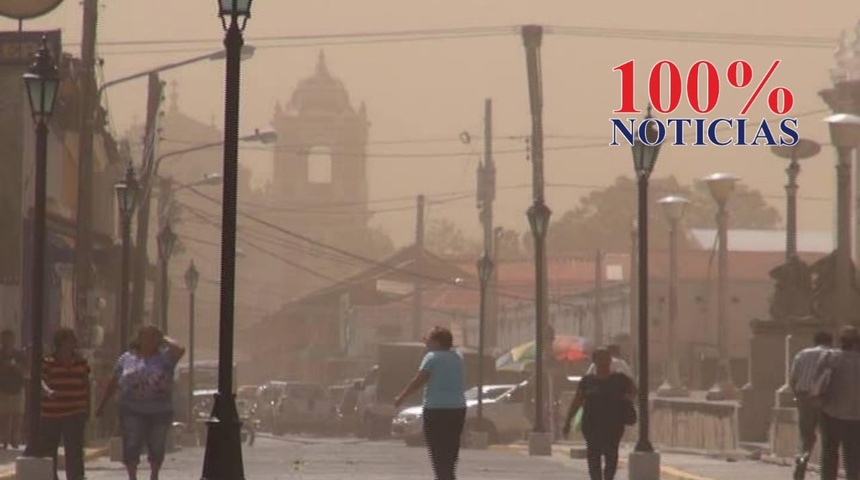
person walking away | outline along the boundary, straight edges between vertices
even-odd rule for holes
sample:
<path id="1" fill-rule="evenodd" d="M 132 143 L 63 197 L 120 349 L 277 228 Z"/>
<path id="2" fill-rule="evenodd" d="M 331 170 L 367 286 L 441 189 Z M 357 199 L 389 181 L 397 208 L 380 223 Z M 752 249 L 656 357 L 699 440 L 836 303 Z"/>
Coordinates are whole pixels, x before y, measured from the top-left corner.
<path id="1" fill-rule="evenodd" d="M 574 398 L 570 405 L 562 435 L 568 439 L 571 428 L 571 422 L 579 409 L 583 409 L 581 428 L 586 444 L 586 455 L 590 480 L 614 480 L 617 469 L 619 445 L 625 430 L 626 410 L 634 395 L 633 381 L 625 375 L 611 370 L 612 356 L 606 348 L 597 348 L 592 355 L 595 368 L 595 373 L 586 374 L 581 380 Z"/>
<path id="2" fill-rule="evenodd" d="M 622 358 L 620 346 L 616 344 L 612 344 L 605 347 L 611 356 L 611 364 L 610 368 L 612 373 L 621 373 L 627 376 L 632 380 L 635 378 L 631 368 L 627 362 Z M 596 373 L 596 364 L 592 362 L 586 372 L 586 375 Z"/>
<path id="3" fill-rule="evenodd" d="M 840 348 L 829 352 L 823 358 L 818 370 L 816 383 L 811 392 L 815 401 L 821 403 L 821 432 L 822 436 L 821 471 L 821 480 L 836 480 L 839 468 L 839 450 L 841 446 L 846 480 L 860 480 L 860 402 L 860 384 L 857 380 L 860 376 L 860 334 L 855 327 L 844 327 L 840 336 Z"/>
<path id="4" fill-rule="evenodd" d="M 101 416 L 108 400 L 119 390 L 120 427 L 122 432 L 123 460 L 129 480 L 136 480 L 140 455 L 145 444 L 151 471 L 150 480 L 157 480 L 164 460 L 167 440 L 173 417 L 172 395 L 175 367 L 186 351 L 172 339 L 165 336 L 156 326 L 148 325 L 140 328 L 135 345 L 118 359 L 114 375 L 108 384 L 98 407 L 97 415 Z"/>
<path id="5" fill-rule="evenodd" d="M 795 397 L 797 411 L 800 442 L 800 450 L 795 460 L 794 480 L 804 480 L 808 462 L 816 441 L 816 431 L 819 425 L 820 408 L 813 400 L 810 393 L 814 383 L 816 370 L 822 359 L 833 347 L 833 337 L 829 332 L 819 331 L 813 336 L 813 346 L 802 350 L 795 355 L 790 367 L 789 386 Z"/>
<path id="6" fill-rule="evenodd" d="M 436 480 L 456 480 L 456 471 L 466 414 L 464 362 L 459 352 L 453 350 L 453 335 L 447 328 L 437 327 L 427 337 L 426 344 L 429 351 L 425 355 L 415 376 L 395 399 L 395 407 L 401 406 L 404 400 L 419 388 L 424 387 L 423 416 L 423 432 Z"/>
<path id="7" fill-rule="evenodd" d="M 23 352 L 15 347 L 16 337 L 12 330 L 6 329 L 0 332 L 0 429 L 2 429 L 2 448 L 6 449 L 10 446 L 14 449 L 18 448 L 25 408 L 25 402 L 24 389 L 29 368 L 26 363 L 26 357 Z"/>
<path id="8" fill-rule="evenodd" d="M 78 343 L 74 330 L 67 328 L 60 328 L 53 336 L 53 353 L 43 359 L 42 367 L 43 371 L 41 408 L 42 414 L 40 443 L 44 455 L 54 460 L 54 478 L 57 479 L 57 454 L 61 440 L 64 448 L 66 479 L 71 480 L 83 480 L 85 476 L 84 457 L 85 427 L 90 411 L 90 366 L 86 359 L 78 354 Z"/>

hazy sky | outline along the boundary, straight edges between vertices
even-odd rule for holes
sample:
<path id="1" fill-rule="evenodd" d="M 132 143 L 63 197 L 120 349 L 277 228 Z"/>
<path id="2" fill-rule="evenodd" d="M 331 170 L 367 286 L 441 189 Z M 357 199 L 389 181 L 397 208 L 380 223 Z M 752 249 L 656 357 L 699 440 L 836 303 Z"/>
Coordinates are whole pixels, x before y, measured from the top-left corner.
<path id="1" fill-rule="evenodd" d="M 270 39 L 285 36 L 500 26 L 539 23 L 547 26 L 718 32 L 732 34 L 766 34 L 836 38 L 842 30 L 852 30 L 860 15 L 860 4 L 855 0 L 786 3 L 774 1 L 725 0 L 712 9 L 699 2 L 674 0 L 659 2 L 577 2 L 569 0 L 438 0 L 432 3 L 395 0 L 317 0 L 310 2 L 257 0 L 245 35 L 258 49 L 256 57 L 244 64 L 242 131 L 268 127 L 275 101 L 286 101 L 298 81 L 312 73 L 320 49 L 324 47 L 331 72 L 344 81 L 354 104 L 365 101 L 372 124 L 369 156 L 372 208 L 382 210 L 373 221 L 385 227 L 400 244 L 408 241 L 414 224 L 408 201 L 377 203 L 381 199 L 417 195 L 473 191 L 481 142 L 466 147 L 457 140 L 461 131 L 481 134 L 484 97 L 494 98 L 496 145 L 500 187 L 529 184 L 531 175 L 522 140 L 508 137 L 528 135 L 529 122 L 524 53 L 519 35 L 399 42 L 358 43 L 354 41 Z M 549 206 L 559 213 L 573 206 L 581 195 L 631 171 L 629 148 L 608 148 L 609 118 L 619 102 L 619 78 L 612 68 L 631 59 L 637 60 L 639 104 L 644 104 L 645 75 L 655 61 L 672 59 L 685 71 L 694 61 L 707 59 L 723 70 L 732 60 L 745 59 L 755 67 L 757 80 L 775 58 L 783 61 L 771 84 L 789 86 L 796 96 L 795 114 L 825 109 L 816 92 L 828 86 L 834 52 L 825 48 L 773 47 L 591 37 L 546 33 L 543 49 L 547 182 L 566 185 L 548 189 Z M 98 32 L 105 80 L 219 49 L 222 32 L 214 0 L 103 1 Z M 774 205 L 783 209 L 784 166 L 766 148 L 664 147 L 655 176 L 674 174 L 686 181 L 718 171 L 732 172 L 773 198 Z M 166 74 L 165 80 L 178 82 L 180 108 L 199 120 L 222 125 L 223 63 L 203 63 Z M 806 230 L 831 228 L 835 152 L 826 146 L 818 157 L 805 164 L 801 178 L 800 227 Z M 108 95 L 115 129 L 121 132 L 144 113 L 145 81 L 112 88 Z M 67 50 L 79 54 L 81 3 L 69 0 L 47 17 L 25 24 L 25 29 L 62 28 Z M 501 224 L 523 230 L 527 225 L 523 213 L 529 202 L 529 188 L 506 188 L 499 192 L 496 215 Z M 450 216 L 471 233 L 478 229 L 473 197 L 429 207 L 430 218 Z M 801 136 L 827 142 L 827 133 L 819 113 L 800 118 Z M 725 94 L 713 116 L 736 116 L 750 90 Z M 271 167 L 270 154 L 243 149 L 244 161 L 255 166 L 258 179 L 264 179 Z M 0 20 L 0 29 L 13 30 L 16 22 Z M 765 110 L 756 107 L 749 116 L 761 118 Z M 183 43 L 156 43 L 165 40 L 189 40 Z"/>

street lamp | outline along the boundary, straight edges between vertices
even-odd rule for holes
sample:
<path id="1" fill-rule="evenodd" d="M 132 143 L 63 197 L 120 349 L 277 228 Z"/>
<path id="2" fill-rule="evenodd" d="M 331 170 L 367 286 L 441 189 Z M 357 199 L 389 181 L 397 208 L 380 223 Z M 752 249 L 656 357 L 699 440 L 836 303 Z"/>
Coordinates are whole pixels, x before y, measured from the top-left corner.
<path id="1" fill-rule="evenodd" d="M 535 419 L 533 429 L 529 437 L 529 454 L 536 456 L 551 456 L 552 436 L 547 432 L 544 423 L 544 412 L 546 407 L 544 403 L 545 385 L 544 371 L 545 357 L 545 324 L 548 318 L 546 254 L 546 236 L 551 212 L 545 203 L 544 151 L 543 144 L 544 140 L 542 111 L 543 105 L 541 56 L 540 52 L 544 27 L 538 25 L 527 25 L 520 28 L 526 55 L 529 100 L 531 119 L 530 153 L 532 168 L 533 203 L 527 213 L 535 245 L 535 369 Z"/>
<path id="2" fill-rule="evenodd" d="M 169 284 L 168 270 L 169 268 L 169 261 L 174 249 L 177 238 L 168 221 L 159 233 L 157 238 L 159 259 L 161 264 L 161 328 L 165 335 L 168 333 L 168 306 Z"/>
<path id="3" fill-rule="evenodd" d="M 801 170 L 799 161 L 817 155 L 821 149 L 821 145 L 812 140 L 800 138 L 793 146 L 772 146 L 771 150 L 776 156 L 789 160 L 789 164 L 785 171 L 788 178 L 788 182 L 785 187 L 786 191 L 786 260 L 788 261 L 797 255 L 797 192 L 798 188 L 797 178 Z"/>
<path id="4" fill-rule="evenodd" d="M 195 353 L 195 321 L 196 291 L 199 280 L 199 273 L 195 266 L 193 261 L 191 261 L 184 275 L 185 283 L 189 293 L 189 329 L 188 352 L 188 369 L 189 373 L 188 380 L 188 403 L 187 407 L 188 423 L 189 429 L 193 428 L 194 424 L 193 411 L 193 396 L 195 381 L 194 365 Z"/>
<path id="5" fill-rule="evenodd" d="M 638 279 L 637 283 L 638 309 L 638 353 L 639 375 L 638 402 L 639 420 L 638 440 L 629 458 L 631 480 L 651 480 L 659 477 L 659 454 L 655 452 L 650 439 L 650 418 L 649 403 L 650 379 L 648 317 L 649 306 L 648 237 L 648 192 L 649 180 L 657 161 L 661 146 L 661 136 L 651 116 L 651 104 L 647 108 L 647 113 L 641 124 L 632 146 L 634 169 L 637 178 L 638 208 L 637 230 L 638 236 Z"/>
<path id="6" fill-rule="evenodd" d="M 130 235 L 132 218 L 137 205 L 140 190 L 132 163 L 128 162 L 125 177 L 115 185 L 121 228 L 122 248 L 120 298 L 119 335 L 119 352 L 124 351 L 128 346 L 128 342 L 130 322 L 130 312 L 128 303 L 130 281 L 129 280 L 131 266 L 130 257 L 131 240 Z"/>
<path id="7" fill-rule="evenodd" d="M 837 113 L 824 119 L 828 124 L 832 144 L 836 147 L 838 156 L 837 171 L 837 232 L 836 263 L 836 315 L 829 320 L 835 325 L 849 323 L 851 305 L 850 298 L 853 281 L 851 277 L 851 253 L 850 249 L 851 237 L 850 219 L 851 211 L 851 182 L 852 156 L 854 149 L 860 146 L 860 117 L 851 113 Z"/>
<path id="8" fill-rule="evenodd" d="M 236 243 L 237 211 L 239 126 L 241 65 L 241 52 L 244 41 L 243 32 L 250 14 L 252 0 L 219 0 L 219 15 L 226 34 L 224 41 L 226 52 L 223 180 L 220 314 L 219 323 L 218 391 L 215 396 L 212 414 L 209 422 L 202 474 L 203 479 L 240 480 L 244 478 L 240 431 L 241 425 L 233 392 L 234 311 L 235 297 Z"/>
<path id="9" fill-rule="evenodd" d="M 551 211 L 542 200 L 538 200 L 527 210 L 527 216 L 530 228 L 534 238 L 535 262 L 536 277 L 535 281 L 536 297 L 535 340 L 535 419 L 533 429 L 533 433 L 539 436 L 546 434 L 544 397 L 545 393 L 545 332 L 544 325 L 546 318 L 544 314 L 546 303 L 546 239 L 551 215 Z M 542 455 L 535 439 L 533 455 Z"/>
<path id="10" fill-rule="evenodd" d="M 719 359 L 716 382 L 706 395 L 707 399 L 716 401 L 735 400 L 739 399 L 739 392 L 734 383 L 730 364 L 729 341 L 729 320 L 727 316 L 728 260 L 728 212 L 726 206 L 729 199 L 733 193 L 738 179 L 730 174 L 722 173 L 715 173 L 704 179 L 714 200 L 717 204 L 716 220 L 718 229 L 719 248 L 718 255 L 718 271 L 717 316 Z"/>
<path id="11" fill-rule="evenodd" d="M 47 158 L 49 123 L 53 113 L 60 81 L 60 77 L 47 43 L 47 38 L 43 35 L 41 45 L 28 72 L 23 77 L 36 132 L 35 157 L 35 174 L 33 220 L 33 243 L 32 286 L 29 293 L 31 352 L 30 364 L 32 379 L 42 379 L 43 335 L 45 306 L 45 252 L 46 246 Z M 28 442 L 23 456 L 31 460 L 39 457 L 38 442 L 40 435 L 42 384 L 38 381 L 30 381 L 29 385 L 28 410 Z"/>
<path id="12" fill-rule="evenodd" d="M 160 83 L 158 74 L 196 63 L 206 61 L 215 61 L 225 58 L 224 49 L 214 52 L 180 61 L 162 65 L 103 83 L 95 93 L 88 89 L 83 94 L 80 107 L 82 118 L 78 149 L 78 158 L 83 159 L 93 158 L 93 135 L 98 110 L 93 104 L 99 104 L 105 91 L 109 88 L 148 76 L 153 85 Z M 87 292 L 91 287 L 89 268 L 91 261 L 91 245 L 92 177 L 92 162 L 79 162 L 76 250 L 76 288 L 78 292 L 76 303 L 84 305 Z M 149 208 L 147 201 L 141 201 L 138 218 L 136 247 L 140 253 L 135 258 L 135 294 L 130 309 L 132 313 L 142 310 L 145 288 L 144 280 L 147 262 L 146 256 L 148 235 Z M 140 180 L 144 187 L 148 184 L 151 159 L 151 154 L 144 159 L 140 173 Z M 147 105 L 159 104 L 160 89 L 149 89 Z M 255 50 L 249 45 L 243 47 L 243 60 L 253 57 Z M 154 132 L 146 131 L 146 138 L 152 138 Z"/>
<path id="13" fill-rule="evenodd" d="M 689 394 L 681 384 L 680 380 L 676 341 L 678 298 L 677 292 L 678 286 L 678 226 L 683 218 L 689 202 L 686 198 L 674 195 L 665 197 L 659 201 L 670 227 L 669 247 L 670 253 L 669 290 L 669 319 L 667 329 L 668 360 L 664 382 L 657 390 L 657 395 L 661 397 L 683 397 Z"/>
<path id="14" fill-rule="evenodd" d="M 493 263 L 487 252 L 485 252 L 477 262 L 477 269 L 480 286 L 479 315 L 478 352 L 479 359 L 477 389 L 478 389 L 477 408 L 477 427 L 478 431 L 481 436 L 481 441 L 473 441 L 473 447 L 485 447 L 487 433 L 484 425 L 483 418 L 484 376 L 484 363 L 486 320 L 486 300 L 487 288 L 493 272 Z"/>

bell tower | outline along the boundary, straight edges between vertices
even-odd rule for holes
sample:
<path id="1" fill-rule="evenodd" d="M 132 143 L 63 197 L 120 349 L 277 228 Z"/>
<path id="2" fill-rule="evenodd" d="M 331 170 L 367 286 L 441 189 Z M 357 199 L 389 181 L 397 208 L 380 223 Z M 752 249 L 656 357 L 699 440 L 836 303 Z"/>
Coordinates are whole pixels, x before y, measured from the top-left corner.
<path id="1" fill-rule="evenodd" d="M 279 137 L 274 154 L 274 169 L 270 195 L 283 207 L 285 224 L 295 231 L 329 244 L 344 246 L 344 242 L 365 235 L 371 215 L 367 206 L 368 194 L 366 149 L 370 123 L 367 118 L 364 103 L 354 109 L 344 84 L 330 73 L 324 53 L 320 51 L 314 74 L 300 81 L 286 105 L 276 104 L 272 125 Z"/>

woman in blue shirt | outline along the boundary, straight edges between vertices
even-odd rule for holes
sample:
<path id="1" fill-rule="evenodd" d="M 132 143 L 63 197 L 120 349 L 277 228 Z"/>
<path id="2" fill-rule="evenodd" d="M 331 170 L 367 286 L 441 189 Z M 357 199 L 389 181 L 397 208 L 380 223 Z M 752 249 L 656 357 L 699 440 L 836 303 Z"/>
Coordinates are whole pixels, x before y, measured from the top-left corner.
<path id="1" fill-rule="evenodd" d="M 464 391 L 465 384 L 463 359 L 459 352 L 453 350 L 453 337 L 450 330 L 436 326 L 425 341 L 429 351 L 423 358 L 417 374 L 395 400 L 395 406 L 399 407 L 405 398 L 419 388 L 424 387 L 423 415 L 423 430 L 436 480 L 456 480 L 456 463 L 459 457 L 460 441 L 466 417 L 466 403 Z"/>
<path id="2" fill-rule="evenodd" d="M 107 387 L 96 414 L 101 415 L 108 400 L 119 390 L 120 417 L 123 445 L 123 460 L 130 480 L 137 480 L 138 465 L 143 448 L 146 447 L 150 466 L 150 480 L 158 480 L 165 453 L 167 436 L 172 422 L 173 408 L 172 397 L 174 373 L 177 363 L 184 354 L 185 349 L 165 335 L 156 326 L 147 325 L 140 328 L 136 343 L 118 359 L 114 374 Z"/>

